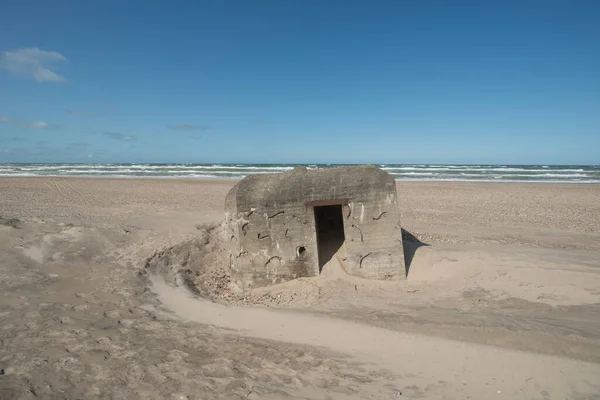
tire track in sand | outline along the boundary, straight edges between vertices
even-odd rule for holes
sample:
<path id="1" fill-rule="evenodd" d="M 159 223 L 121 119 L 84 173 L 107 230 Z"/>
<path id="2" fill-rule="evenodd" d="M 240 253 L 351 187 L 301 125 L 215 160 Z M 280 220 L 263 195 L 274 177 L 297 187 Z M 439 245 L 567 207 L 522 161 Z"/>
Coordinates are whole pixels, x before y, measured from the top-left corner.
<path id="1" fill-rule="evenodd" d="M 325 317 L 292 310 L 272 309 L 223 305 L 194 297 L 188 290 L 167 285 L 162 277 L 152 276 L 151 280 L 153 284 L 152 290 L 158 295 L 160 301 L 180 319 L 239 331 L 240 335 L 264 339 L 321 347 L 356 357 L 357 361 L 375 364 L 401 377 L 401 381 L 409 388 L 415 386 L 426 392 L 425 398 L 437 399 L 446 396 L 453 398 L 491 398 L 502 399 L 535 398 L 545 391 L 559 398 L 587 397 L 600 392 L 600 365 L 582 361 L 505 349 L 488 346 L 405 333 L 354 322 Z"/>

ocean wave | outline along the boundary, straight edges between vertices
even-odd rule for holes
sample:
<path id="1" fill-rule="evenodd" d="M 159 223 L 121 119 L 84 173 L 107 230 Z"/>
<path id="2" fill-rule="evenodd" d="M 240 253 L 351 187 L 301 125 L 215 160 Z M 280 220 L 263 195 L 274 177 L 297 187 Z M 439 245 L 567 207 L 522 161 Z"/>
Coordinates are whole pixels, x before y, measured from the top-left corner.
<path id="1" fill-rule="evenodd" d="M 5 164 L 0 164 L 0 176 L 57 176 L 152 178 L 169 178 L 238 179 L 251 174 L 264 174 L 289 171 L 297 166 L 292 164 L 149 164 L 140 163 L 120 164 L 104 164 L 100 163 L 88 164 Z M 555 182 L 600 183 L 600 166 L 550 166 L 534 165 L 530 166 L 520 165 L 452 165 L 430 164 L 378 164 L 398 181 L 412 180 L 421 181 L 457 181 L 480 182 Z M 324 164 L 307 164 L 308 169 L 329 168 Z"/>
<path id="2" fill-rule="evenodd" d="M 505 183 L 556 183 L 567 184 L 571 183 L 576 184 L 600 184 L 600 180 L 586 179 L 559 180 L 547 179 L 530 179 L 526 180 L 518 179 L 478 179 L 445 178 L 408 178 L 395 179 L 397 181 L 430 182 L 481 182 L 496 183 L 500 182 Z"/>
<path id="3" fill-rule="evenodd" d="M 408 175 L 417 175 L 430 176 L 435 174 L 432 172 L 404 172 L 400 173 L 390 173 L 395 176 Z"/>
<path id="4" fill-rule="evenodd" d="M 89 165 L 66 165 L 44 166 L 15 167 L 26 171 L 31 170 L 53 170 L 74 169 L 87 170 L 100 167 L 107 170 L 119 170 L 124 168 L 136 170 L 157 170 L 168 169 L 189 170 L 227 170 L 231 169 L 244 170 L 259 170 L 282 171 L 292 170 L 295 167 L 287 166 L 233 166 L 207 165 L 195 165 L 191 166 L 185 165 L 100 165 L 93 164 Z"/>
<path id="5" fill-rule="evenodd" d="M 40 176 L 39 174 L 31 173 L 23 172 L 25 173 L 9 173 L 11 174 L 0 173 L 0 176 L 4 176 L 19 177 L 25 177 L 32 176 L 32 177 L 36 176 Z"/>
<path id="6" fill-rule="evenodd" d="M 464 168 L 438 167 L 414 167 L 406 166 L 404 167 L 391 167 L 381 168 L 384 170 L 391 173 L 395 171 L 414 171 L 418 170 L 429 171 L 448 171 L 457 172 L 461 171 L 476 172 L 548 172 L 548 169 L 513 168 L 508 167 L 506 168 L 478 168 L 474 167 Z M 551 172 L 585 172 L 584 169 L 579 168 L 577 169 L 552 169 Z"/>
<path id="7" fill-rule="evenodd" d="M 498 176 L 510 178 L 523 177 L 539 178 L 543 177 L 554 178 L 590 178 L 591 176 L 584 174 L 561 174 L 546 173 L 542 174 L 512 174 L 500 175 Z"/>
<path id="8" fill-rule="evenodd" d="M 104 174 L 108 175 L 119 174 L 129 174 L 133 175 L 138 174 L 152 174 L 157 175 L 166 174 L 173 175 L 182 174 L 182 172 L 188 172 L 181 176 L 189 176 L 199 171 L 184 171 L 177 169 L 147 170 L 123 169 L 113 170 L 109 171 L 97 169 L 89 169 L 85 170 L 81 169 L 63 169 L 54 171 L 64 174 Z M 249 174 L 249 171 L 220 171 L 216 170 L 210 173 L 214 174 L 239 175 Z M 264 174 L 275 173 L 272 171 L 268 171 L 257 170 L 250 172 L 253 174 Z"/>
<path id="9" fill-rule="evenodd" d="M 182 170 L 188 169 L 195 170 L 201 169 L 216 170 L 227 170 L 231 169 L 248 170 L 269 170 L 273 171 L 284 170 L 291 170 L 295 167 L 291 166 L 254 166 L 220 165 L 215 164 L 213 165 L 159 165 L 161 166 L 151 165 L 146 166 L 144 165 L 137 165 L 127 166 L 128 168 L 137 169 L 152 169 L 171 168 L 175 167 Z"/>

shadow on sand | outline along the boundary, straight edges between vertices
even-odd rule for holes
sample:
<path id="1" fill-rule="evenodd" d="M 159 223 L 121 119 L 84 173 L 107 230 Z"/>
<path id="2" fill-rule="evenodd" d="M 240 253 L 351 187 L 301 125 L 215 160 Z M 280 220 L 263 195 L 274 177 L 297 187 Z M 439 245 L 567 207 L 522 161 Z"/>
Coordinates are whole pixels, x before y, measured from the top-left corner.
<path id="1" fill-rule="evenodd" d="M 422 242 L 415 236 L 406 230 L 401 228 L 402 233 L 402 237 L 404 253 L 405 262 L 406 276 L 408 277 L 410 267 L 417 250 L 421 247 L 425 246 L 429 246 L 429 244 Z"/>

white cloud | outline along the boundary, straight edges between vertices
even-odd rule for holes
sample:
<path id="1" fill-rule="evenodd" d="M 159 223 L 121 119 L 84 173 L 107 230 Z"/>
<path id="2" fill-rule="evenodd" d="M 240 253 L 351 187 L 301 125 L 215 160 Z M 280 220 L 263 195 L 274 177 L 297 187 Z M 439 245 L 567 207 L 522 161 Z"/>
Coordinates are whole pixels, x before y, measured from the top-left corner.
<path id="1" fill-rule="evenodd" d="M 50 124 L 44 121 L 26 121 L 22 120 L 14 119 L 4 116 L 0 116 L 0 123 L 7 123 L 20 126 L 39 129 L 53 129 L 58 128 L 61 126 L 53 124 Z"/>
<path id="2" fill-rule="evenodd" d="M 50 125 L 49 124 L 43 121 L 32 121 L 30 122 L 24 122 L 23 124 L 28 127 L 37 128 L 46 128 Z"/>
<path id="3" fill-rule="evenodd" d="M 39 82 L 64 82 L 66 79 L 55 72 L 58 64 L 68 61 L 63 55 L 57 52 L 41 50 L 37 48 L 23 48 L 15 50 L 5 51 L 0 55 L 0 67 L 5 69 L 15 76 L 21 76 L 32 77 Z"/>
<path id="4" fill-rule="evenodd" d="M 116 140 L 127 141 L 131 141 L 136 140 L 136 136 L 126 135 L 121 133 L 113 132 L 103 132 L 102 134 L 112 139 Z"/>

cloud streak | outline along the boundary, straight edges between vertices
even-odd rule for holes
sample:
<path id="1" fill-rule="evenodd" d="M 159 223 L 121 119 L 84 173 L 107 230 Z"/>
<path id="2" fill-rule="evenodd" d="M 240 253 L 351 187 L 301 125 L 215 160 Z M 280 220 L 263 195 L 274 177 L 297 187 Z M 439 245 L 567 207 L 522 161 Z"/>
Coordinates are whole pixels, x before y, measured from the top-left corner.
<path id="1" fill-rule="evenodd" d="M 205 125 L 187 124 L 177 124 L 175 125 L 171 125 L 170 124 L 169 129 L 173 130 L 184 131 L 205 131 L 210 129 L 210 126 Z"/>
<path id="2" fill-rule="evenodd" d="M 41 83 L 46 82 L 60 83 L 66 81 L 66 79 L 54 71 L 58 70 L 58 65 L 67 62 L 66 57 L 58 52 L 41 50 L 38 48 L 23 48 L 14 50 L 5 51 L 0 54 L 0 68 L 5 69 L 15 76 L 30 77 Z"/>
<path id="3" fill-rule="evenodd" d="M 102 134 L 107 137 L 111 139 L 122 141 L 133 141 L 137 139 L 135 136 L 130 135 L 126 135 L 122 133 L 112 132 L 103 132 Z"/>
<path id="4" fill-rule="evenodd" d="M 23 122 L 23 125 L 28 127 L 37 128 L 44 129 L 42 128 L 46 128 L 50 125 L 49 124 L 43 121 L 32 121 L 30 122 Z"/>
<path id="5" fill-rule="evenodd" d="M 30 128 L 41 129 L 56 129 L 61 126 L 54 124 L 50 124 L 44 121 L 29 121 L 14 119 L 4 116 L 0 116 L 0 123 L 3 123 Z"/>

